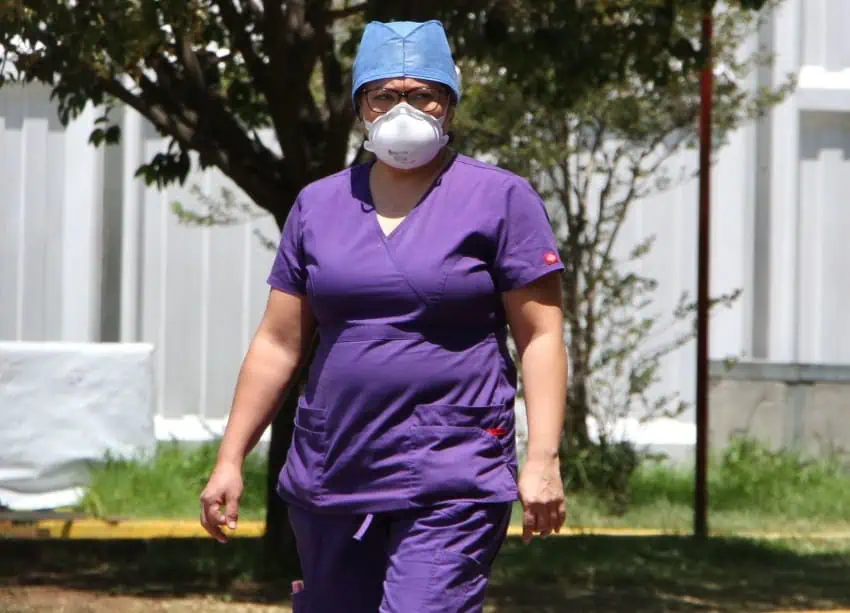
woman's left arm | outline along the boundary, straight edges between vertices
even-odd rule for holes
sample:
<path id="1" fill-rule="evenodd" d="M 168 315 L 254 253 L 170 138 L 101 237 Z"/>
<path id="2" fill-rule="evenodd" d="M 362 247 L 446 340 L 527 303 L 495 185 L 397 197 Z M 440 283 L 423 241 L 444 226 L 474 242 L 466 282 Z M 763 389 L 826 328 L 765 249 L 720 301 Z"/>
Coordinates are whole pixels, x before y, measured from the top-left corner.
<path id="1" fill-rule="evenodd" d="M 568 364 L 564 338 L 564 321 L 561 303 L 561 274 L 549 274 L 525 286 L 503 293 L 503 300 L 509 325 L 519 354 L 528 422 L 528 440 L 526 461 L 519 479 L 519 491 L 524 510 L 523 527 L 523 539 L 527 544 L 536 532 L 542 536 L 560 531 L 566 516 L 563 483 L 560 472 L 559 453 L 566 401 Z"/>

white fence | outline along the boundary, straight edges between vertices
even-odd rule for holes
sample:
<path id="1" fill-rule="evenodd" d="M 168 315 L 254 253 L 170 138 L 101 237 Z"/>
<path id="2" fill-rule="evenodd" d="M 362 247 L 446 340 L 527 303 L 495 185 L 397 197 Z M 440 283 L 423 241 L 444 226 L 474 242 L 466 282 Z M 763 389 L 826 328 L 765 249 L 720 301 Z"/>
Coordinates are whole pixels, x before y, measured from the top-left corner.
<path id="1" fill-rule="evenodd" d="M 252 234 L 257 226 L 274 239 L 276 231 L 269 219 L 234 227 L 197 229 L 179 225 L 169 206 L 176 199 L 191 207 L 193 199 L 186 189 L 150 190 L 133 177 L 133 170 L 162 145 L 158 137 L 135 113 L 125 113 L 122 146 L 98 151 L 86 143 L 95 115 L 91 110 L 63 131 L 42 87 L 0 90 L 0 340 L 146 341 L 156 345 L 159 414 L 170 419 L 186 415 L 220 418 L 226 414 L 240 361 L 261 312 L 267 291 L 264 282 L 272 256 Z M 742 300 L 712 321 L 711 352 L 713 357 L 743 356 L 774 361 L 850 364 L 850 276 L 845 272 L 850 258 L 850 202 L 850 40 L 843 31 L 850 22 L 850 3 L 825 0 L 789 0 L 752 45 L 767 44 L 779 54 L 775 67 L 752 77 L 753 87 L 780 81 L 789 73 L 799 74 L 799 90 L 767 119 L 739 130 L 719 156 L 713 175 L 712 292 L 743 288 Z M 637 208 L 622 239 L 626 244 L 656 233 L 656 247 L 644 263 L 644 272 L 659 279 L 658 311 L 670 310 L 683 290 L 695 291 L 697 182 L 691 182 L 647 201 Z M 691 345 L 666 361 L 665 386 L 693 398 L 694 349 Z M 186 188 L 197 185 L 214 197 L 227 181 L 216 172 L 191 175 Z"/>

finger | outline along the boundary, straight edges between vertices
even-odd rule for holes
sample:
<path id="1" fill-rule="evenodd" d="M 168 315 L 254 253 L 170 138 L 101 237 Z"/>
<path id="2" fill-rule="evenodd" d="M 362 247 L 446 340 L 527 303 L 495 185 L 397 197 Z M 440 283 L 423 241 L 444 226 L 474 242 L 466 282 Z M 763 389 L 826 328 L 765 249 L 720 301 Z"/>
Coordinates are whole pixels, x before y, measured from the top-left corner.
<path id="1" fill-rule="evenodd" d="M 548 509 L 549 515 L 549 524 L 551 532 L 560 532 L 560 528 L 559 515 L 557 506 L 553 506 Z"/>
<path id="2" fill-rule="evenodd" d="M 554 530 L 556 533 L 560 533 L 566 518 L 566 512 L 565 505 L 563 501 L 559 501 L 558 504 L 553 507 L 552 512 L 552 521 L 554 526 Z"/>
<path id="3" fill-rule="evenodd" d="M 219 542 L 225 542 L 221 539 L 226 539 L 226 537 L 215 522 L 211 522 L 210 519 L 205 510 L 202 510 L 200 516 L 200 523 L 208 534 L 213 538 Z"/>
<path id="4" fill-rule="evenodd" d="M 536 515 L 531 508 L 525 508 L 523 515 L 523 540 L 526 544 L 530 542 L 536 530 L 536 523 L 537 525 Z"/>
<path id="5" fill-rule="evenodd" d="M 216 504 L 215 518 L 215 522 L 219 525 L 225 525 L 227 522 L 227 518 L 225 514 L 225 508 L 223 503 L 224 501 L 221 503 Z"/>
<path id="6" fill-rule="evenodd" d="M 237 528 L 239 504 L 239 499 L 235 496 L 229 496 L 226 501 L 226 513 L 227 525 L 229 529 L 234 530 Z"/>
<path id="7" fill-rule="evenodd" d="M 523 516 L 523 525 L 529 527 L 532 531 L 536 531 L 537 527 L 537 515 L 534 506 L 530 505 L 524 509 Z"/>
<path id="8" fill-rule="evenodd" d="M 201 500 L 200 498 L 201 507 L 205 514 L 210 515 L 218 512 L 220 505 L 219 501 L 215 498 L 209 497 L 206 495 L 202 495 Z"/>
<path id="9" fill-rule="evenodd" d="M 227 538 L 220 528 L 221 523 L 220 520 L 220 505 L 217 503 L 203 503 L 202 512 L 202 523 L 207 532 L 220 543 L 225 543 Z"/>
<path id="10" fill-rule="evenodd" d="M 215 525 L 219 523 L 219 518 L 221 515 L 220 506 L 220 502 L 211 502 L 204 505 L 205 512 L 209 522 L 210 520 L 211 525 Z"/>
<path id="11" fill-rule="evenodd" d="M 540 536 L 545 538 L 547 536 L 552 532 L 552 528 L 549 513 L 548 505 L 541 505 L 536 511 L 536 526 Z"/>
<path id="12" fill-rule="evenodd" d="M 533 532 L 531 528 L 527 524 L 523 524 L 523 530 L 522 539 L 524 544 L 529 544 L 533 537 Z"/>

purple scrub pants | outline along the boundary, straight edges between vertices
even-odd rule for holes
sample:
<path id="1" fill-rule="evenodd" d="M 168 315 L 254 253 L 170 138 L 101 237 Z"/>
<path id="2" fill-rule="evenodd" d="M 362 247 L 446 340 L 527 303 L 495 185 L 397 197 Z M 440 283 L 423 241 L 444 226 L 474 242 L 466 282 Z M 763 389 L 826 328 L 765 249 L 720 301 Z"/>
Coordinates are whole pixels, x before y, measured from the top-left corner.
<path id="1" fill-rule="evenodd" d="M 484 597 L 492 562 L 504 542 L 511 513 L 511 503 L 484 504 L 471 502 L 456 502 L 419 510 L 382 513 L 373 516 L 321 514 L 290 505 L 289 514 L 302 564 L 305 589 L 293 595 L 294 613 L 480 613 L 483 609 Z"/>

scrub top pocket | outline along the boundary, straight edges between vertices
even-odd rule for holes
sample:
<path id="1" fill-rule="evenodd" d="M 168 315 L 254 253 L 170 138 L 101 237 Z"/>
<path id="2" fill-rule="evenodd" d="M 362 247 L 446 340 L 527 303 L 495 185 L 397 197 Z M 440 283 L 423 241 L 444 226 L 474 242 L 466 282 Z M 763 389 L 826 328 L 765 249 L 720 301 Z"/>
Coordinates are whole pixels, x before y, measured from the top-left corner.
<path id="1" fill-rule="evenodd" d="M 325 409 L 308 406 L 302 398 L 298 404 L 295 419 L 295 425 L 297 429 L 316 434 L 324 435 L 326 428 L 326 418 L 327 412 Z"/>
<path id="2" fill-rule="evenodd" d="M 509 467 L 511 446 L 505 438 L 514 434 L 512 415 L 504 405 L 465 405 L 441 404 L 437 405 L 418 405 L 415 410 L 414 423 L 410 430 L 410 466 L 416 477 L 418 503 L 426 504 L 433 500 L 458 499 L 472 499 L 502 501 L 514 499 L 516 494 L 516 481 Z"/>
<path id="3" fill-rule="evenodd" d="M 323 408 L 309 406 L 303 397 L 299 399 L 296 413 L 292 440 L 285 464 L 280 476 L 280 485 L 297 493 L 306 500 L 316 498 L 321 483 L 327 450 L 327 411 Z"/>

